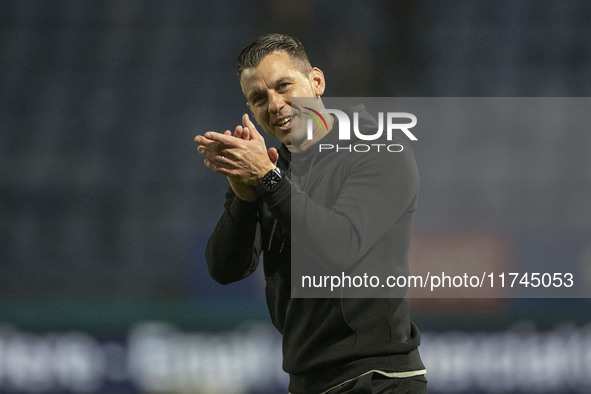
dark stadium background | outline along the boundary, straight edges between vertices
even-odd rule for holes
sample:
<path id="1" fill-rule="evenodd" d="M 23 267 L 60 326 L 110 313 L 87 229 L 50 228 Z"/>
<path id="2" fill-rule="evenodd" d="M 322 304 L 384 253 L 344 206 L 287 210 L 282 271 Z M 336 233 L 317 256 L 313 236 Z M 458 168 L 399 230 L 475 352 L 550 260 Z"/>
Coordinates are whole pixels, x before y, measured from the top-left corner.
<path id="1" fill-rule="evenodd" d="M 261 276 L 222 288 L 207 276 L 203 253 L 205 243 L 220 214 L 227 181 L 205 169 L 192 139 L 197 133 L 234 127 L 246 107 L 234 72 L 236 54 L 257 35 L 277 31 L 293 34 L 306 44 L 312 63 L 325 71 L 328 96 L 583 97 L 591 94 L 591 2 L 581 1 L 488 0 L 484 1 L 157 1 L 78 1 L 6 0 L 0 2 L 0 392 L 143 392 L 262 393 L 285 392 L 286 377 L 281 373 L 280 341 L 268 322 Z M 415 145 L 422 185 L 415 229 L 417 242 L 445 239 L 443 250 L 432 250 L 433 255 L 452 256 L 457 250 L 480 254 L 478 239 L 503 249 L 502 259 L 559 268 L 574 262 L 584 267 L 591 263 L 591 133 L 572 134 L 558 129 L 554 134 L 499 135 L 485 140 L 468 137 L 442 139 L 441 152 L 435 156 Z M 468 299 L 460 300 L 417 300 L 412 315 L 424 333 L 423 350 L 432 392 L 589 392 L 591 388 L 591 308 L 587 299 Z M 530 174 L 502 164 L 506 160 L 540 169 Z"/>

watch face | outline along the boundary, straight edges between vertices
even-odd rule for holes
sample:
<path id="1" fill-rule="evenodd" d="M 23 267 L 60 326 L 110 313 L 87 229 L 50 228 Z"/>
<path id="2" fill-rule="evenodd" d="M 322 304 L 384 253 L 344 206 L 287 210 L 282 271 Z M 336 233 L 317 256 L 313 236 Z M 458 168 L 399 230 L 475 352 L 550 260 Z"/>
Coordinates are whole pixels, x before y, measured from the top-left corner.
<path id="1" fill-rule="evenodd" d="M 278 169 L 274 169 L 274 170 L 269 171 L 266 175 L 261 178 L 260 182 L 263 187 L 268 191 L 272 190 L 279 184 L 282 179 L 282 177 Z"/>

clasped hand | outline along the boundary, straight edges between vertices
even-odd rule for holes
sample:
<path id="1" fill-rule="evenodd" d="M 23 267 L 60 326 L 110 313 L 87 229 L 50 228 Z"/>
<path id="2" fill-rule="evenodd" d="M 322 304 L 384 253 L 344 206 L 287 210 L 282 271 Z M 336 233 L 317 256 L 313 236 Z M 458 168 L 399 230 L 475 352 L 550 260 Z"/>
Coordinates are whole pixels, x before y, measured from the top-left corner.
<path id="1" fill-rule="evenodd" d="M 238 197 L 248 201 L 253 201 L 257 198 L 254 189 L 260 178 L 275 167 L 278 159 L 278 154 L 275 148 L 267 149 L 263 137 L 259 134 L 254 125 L 245 113 L 242 118 L 242 125 L 235 126 L 234 135 L 229 129 L 222 133 L 207 131 L 203 136 L 199 135 L 195 137 L 198 152 L 203 155 L 205 165 L 212 170 L 226 176 Z"/>

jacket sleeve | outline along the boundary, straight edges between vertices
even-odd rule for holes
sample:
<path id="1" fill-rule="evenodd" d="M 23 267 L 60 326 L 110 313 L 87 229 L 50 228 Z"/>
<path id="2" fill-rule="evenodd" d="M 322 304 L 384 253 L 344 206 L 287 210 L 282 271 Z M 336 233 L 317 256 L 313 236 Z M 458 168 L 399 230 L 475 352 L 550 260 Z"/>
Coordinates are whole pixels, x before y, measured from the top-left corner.
<path id="1" fill-rule="evenodd" d="M 209 272 L 212 278 L 223 285 L 243 279 L 255 271 L 258 264 L 261 250 L 261 235 L 258 217 L 258 202 L 249 202 L 239 199 L 231 189 L 227 192 L 223 213 L 207 243 L 205 254 Z"/>

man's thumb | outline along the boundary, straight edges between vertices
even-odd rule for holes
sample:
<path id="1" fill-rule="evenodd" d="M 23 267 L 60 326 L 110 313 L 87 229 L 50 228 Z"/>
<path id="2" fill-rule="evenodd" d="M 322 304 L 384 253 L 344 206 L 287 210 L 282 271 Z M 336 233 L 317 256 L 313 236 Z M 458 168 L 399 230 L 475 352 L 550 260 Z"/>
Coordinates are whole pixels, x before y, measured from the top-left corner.
<path id="1" fill-rule="evenodd" d="M 277 165 L 278 160 L 279 156 L 276 148 L 272 147 L 268 149 L 268 155 L 269 159 L 273 162 L 274 165 Z"/>

